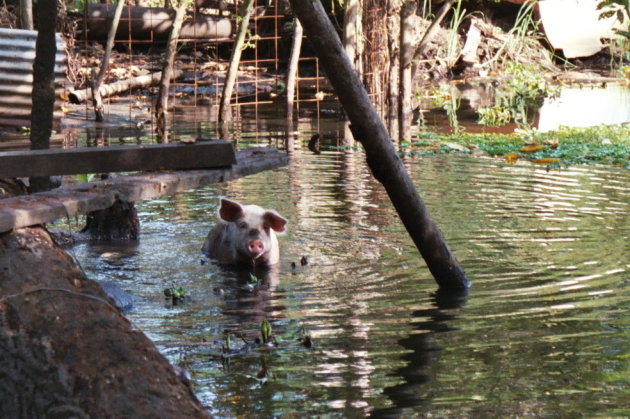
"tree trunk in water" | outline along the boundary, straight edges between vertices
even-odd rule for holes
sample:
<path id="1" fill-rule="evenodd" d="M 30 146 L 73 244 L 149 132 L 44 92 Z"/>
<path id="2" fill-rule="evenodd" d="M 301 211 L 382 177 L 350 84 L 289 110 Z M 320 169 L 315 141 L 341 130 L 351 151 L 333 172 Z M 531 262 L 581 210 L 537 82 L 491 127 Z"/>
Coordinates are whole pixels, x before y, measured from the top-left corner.
<path id="1" fill-rule="evenodd" d="M 344 15 L 343 43 L 347 56 L 360 76 L 363 72 L 361 62 L 361 56 L 362 50 L 361 41 L 363 35 L 361 21 L 361 4 L 360 0 L 347 0 Z"/>
<path id="2" fill-rule="evenodd" d="M 389 0 L 387 18 L 388 49 L 390 60 L 390 65 L 388 77 L 387 108 L 388 112 L 387 123 L 389 135 L 393 139 L 399 139 L 399 101 L 400 85 L 399 81 L 400 71 L 400 36 L 396 35 L 400 33 L 400 11 L 402 4 L 402 0 Z"/>
<path id="3" fill-rule="evenodd" d="M 104 120 L 102 100 L 98 92 L 101 85 L 105 77 L 114 43 L 116 33 L 125 2 L 122 0 L 119 1 L 115 10 L 114 17 L 110 29 L 100 69 L 96 80 L 93 80 L 92 88 L 95 114 L 95 119 L 100 122 Z"/>
<path id="4" fill-rule="evenodd" d="M 287 99 L 287 110 L 286 114 L 287 120 L 293 120 L 293 112 L 297 77 L 299 68 L 299 61 L 301 49 L 303 33 L 303 29 L 300 22 L 296 17 L 293 36 L 293 40 L 291 54 L 288 66 L 287 73 L 286 91 Z"/>
<path id="5" fill-rule="evenodd" d="M 469 287 L 469 282 L 463 270 L 448 247 L 439 229 L 430 216 L 412 181 L 399 158 L 383 124 L 370 101 L 362 83 L 353 68 L 334 29 L 319 0 L 290 0 L 295 13 L 302 22 L 304 29 L 320 60 L 352 124 L 352 129 L 355 139 L 362 142 L 365 149 L 368 164 L 376 179 L 383 184 L 392 202 L 416 246 L 425 260 L 430 271 L 441 288 L 461 289 Z"/>
<path id="6" fill-rule="evenodd" d="M 38 16 L 38 33 L 36 43 L 36 54 L 33 65 L 33 79 L 30 141 L 32 150 L 49 148 L 52 131 L 55 96 L 55 76 L 54 72 L 56 51 L 56 44 L 55 31 L 57 16 L 57 1 L 40 1 L 37 6 Z M 50 177 L 35 177 L 30 179 L 30 190 L 34 192 L 51 189 Z"/>
<path id="7" fill-rule="evenodd" d="M 96 282 L 88 279 L 73 259 L 56 245 L 48 232 L 42 227 L 31 227 L 0 234 L 0 385 L 0 417 L 10 418 L 158 417 L 209 418 L 195 395 L 183 372 L 175 370 L 147 337 L 129 322 Z"/>
<path id="8" fill-rule="evenodd" d="M 162 76 L 160 82 L 158 98 L 155 110 L 158 142 L 168 142 L 166 134 L 166 119 L 168 111 L 168 94 L 171 80 L 173 73 L 173 66 L 177 49 L 177 45 L 186 9 L 184 1 L 180 0 L 181 2 L 177 8 L 172 30 L 170 35 L 162 71 Z"/>
<path id="9" fill-rule="evenodd" d="M 238 68 L 243 46 L 249 23 L 250 18 L 253 8 L 254 0 L 246 0 L 245 3 L 241 6 L 242 14 L 240 18 L 241 21 L 237 38 L 234 43 L 230 64 L 226 77 L 219 110 L 219 122 L 230 120 L 230 102 L 235 82 L 238 75 Z"/>
<path id="10" fill-rule="evenodd" d="M 32 0 L 20 0 L 20 25 L 21 29 L 30 30 L 34 30 L 33 21 L 33 4 Z"/>
<path id="11" fill-rule="evenodd" d="M 134 204 L 131 202 L 116 201 L 111 207 L 106 209 L 92 212 L 87 215 L 86 225 L 81 232 L 88 233 L 91 239 L 100 241 L 123 240 L 137 240 L 139 235 L 140 227 L 138 216 Z"/>
<path id="12" fill-rule="evenodd" d="M 400 142 L 410 140 L 411 136 L 412 102 L 411 98 L 412 92 L 412 75 L 411 62 L 407 60 L 410 55 L 409 52 L 413 50 L 411 43 L 413 29 L 411 19 L 416 12 L 417 6 L 416 1 L 407 1 L 401 9 L 400 20 L 400 92 L 399 101 L 400 99 L 399 111 L 399 138 Z"/>

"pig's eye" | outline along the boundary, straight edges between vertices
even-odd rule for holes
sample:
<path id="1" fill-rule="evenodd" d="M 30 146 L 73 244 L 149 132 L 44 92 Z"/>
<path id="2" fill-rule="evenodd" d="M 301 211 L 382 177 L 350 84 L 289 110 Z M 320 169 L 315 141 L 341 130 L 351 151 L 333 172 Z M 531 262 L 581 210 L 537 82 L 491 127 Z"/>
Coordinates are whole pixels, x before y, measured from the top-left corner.
<path id="1" fill-rule="evenodd" d="M 248 227 L 247 223 L 242 221 L 237 223 L 237 227 L 240 229 L 247 229 Z"/>

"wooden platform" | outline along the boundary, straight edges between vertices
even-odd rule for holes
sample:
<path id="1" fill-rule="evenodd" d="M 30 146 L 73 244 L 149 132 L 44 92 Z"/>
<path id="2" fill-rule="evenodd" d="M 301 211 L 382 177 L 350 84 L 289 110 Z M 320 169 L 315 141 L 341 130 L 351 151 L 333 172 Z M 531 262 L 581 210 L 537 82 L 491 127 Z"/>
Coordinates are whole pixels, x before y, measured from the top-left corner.
<path id="1" fill-rule="evenodd" d="M 71 217 L 93 211 L 108 208 L 117 200 L 133 202 L 182 191 L 213 183 L 223 182 L 267 170 L 288 165 L 288 156 L 272 148 L 251 148 L 235 153 L 235 164 L 227 168 L 204 170 L 159 172 L 122 176 L 106 180 L 59 188 L 51 191 L 8 198 L 0 200 L 0 232 L 5 232 L 17 228 L 54 221 L 60 218 Z"/>
<path id="2" fill-rule="evenodd" d="M 43 150 L 3 152 L 0 155 L 0 177 L 12 178 L 17 177 L 48 176 L 135 171 L 190 169 L 201 169 L 227 167 L 237 162 L 231 142 L 220 140 L 212 141 L 201 141 L 191 144 L 176 143 L 147 145 L 111 146 L 100 148 L 51 149 Z"/>

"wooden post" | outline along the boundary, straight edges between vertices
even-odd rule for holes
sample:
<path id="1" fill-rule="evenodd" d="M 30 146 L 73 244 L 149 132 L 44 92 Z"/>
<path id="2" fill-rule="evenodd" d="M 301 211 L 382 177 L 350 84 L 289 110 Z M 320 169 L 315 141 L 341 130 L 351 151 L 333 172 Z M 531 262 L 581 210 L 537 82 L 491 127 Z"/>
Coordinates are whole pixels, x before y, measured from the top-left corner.
<path id="1" fill-rule="evenodd" d="M 55 78 L 54 70 L 56 58 L 56 44 L 55 29 L 57 17 L 57 2 L 38 2 L 37 10 L 38 14 L 38 33 L 36 41 L 36 54 L 33 65 L 33 79 L 30 140 L 31 144 L 31 149 L 36 150 L 49 148 L 52 131 L 55 96 L 54 82 Z M 49 177 L 32 177 L 30 181 L 30 189 L 32 192 L 53 189 Z"/>
<path id="2" fill-rule="evenodd" d="M 338 36 L 319 0 L 290 0 L 293 10 L 301 21 L 305 31 L 325 70 L 351 122 L 354 137 L 363 144 L 369 166 L 376 179 L 382 183 L 408 232 L 425 260 L 430 271 L 441 288 L 461 289 L 469 286 L 469 282 L 463 270 L 448 247 L 438 227 L 430 216 L 410 177 L 397 154 L 385 127 L 371 102 L 360 80 L 349 61 Z"/>
<path id="3" fill-rule="evenodd" d="M 244 42 L 248 27 L 251 14 L 252 13 L 254 0 L 246 0 L 244 4 L 242 4 L 242 13 L 239 13 L 240 19 L 241 20 L 237 38 L 234 43 L 230 64 L 225 80 L 219 111 L 219 123 L 230 119 L 230 102 L 234 86 L 238 73 L 238 68 Z"/>
<path id="4" fill-rule="evenodd" d="M 171 80 L 173 73 L 173 66 L 177 49 L 177 45 L 186 9 L 185 2 L 182 0 L 176 10 L 176 13 L 165 56 L 159 88 L 159 92 L 155 110 L 158 142 L 168 142 L 166 127 L 166 119 L 168 111 L 168 94 Z"/>

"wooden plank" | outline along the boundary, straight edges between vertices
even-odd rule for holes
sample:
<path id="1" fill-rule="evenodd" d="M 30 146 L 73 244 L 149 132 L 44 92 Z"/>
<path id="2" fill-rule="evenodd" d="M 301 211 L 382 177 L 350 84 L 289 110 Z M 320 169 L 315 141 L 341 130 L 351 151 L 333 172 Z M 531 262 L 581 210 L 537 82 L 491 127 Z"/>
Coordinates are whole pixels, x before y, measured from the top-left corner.
<path id="1" fill-rule="evenodd" d="M 236 163 L 233 147 L 229 142 L 221 140 L 215 141 L 200 141 L 193 144 L 184 144 L 180 143 L 133 146 L 110 146 L 103 148 L 54 149 L 12 152 L 0 152 L 0 177 L 22 177 L 68 175 L 87 173 L 105 173 L 127 171 L 174 170 L 183 169 L 201 169 L 226 167 Z"/>
<path id="2" fill-rule="evenodd" d="M 223 182 L 267 170 L 278 168 L 288 164 L 288 156 L 272 148 L 252 148 L 235 152 L 236 164 L 226 168 L 173 172 L 159 172 L 130 175 L 99 181 L 59 188 L 51 191 L 2 199 L 0 203 L 0 233 L 14 229 L 53 221 L 60 218 L 71 217 L 81 214 L 110 207 L 117 200 L 132 202 L 154 198 L 161 195 L 179 192 L 213 183 Z"/>

